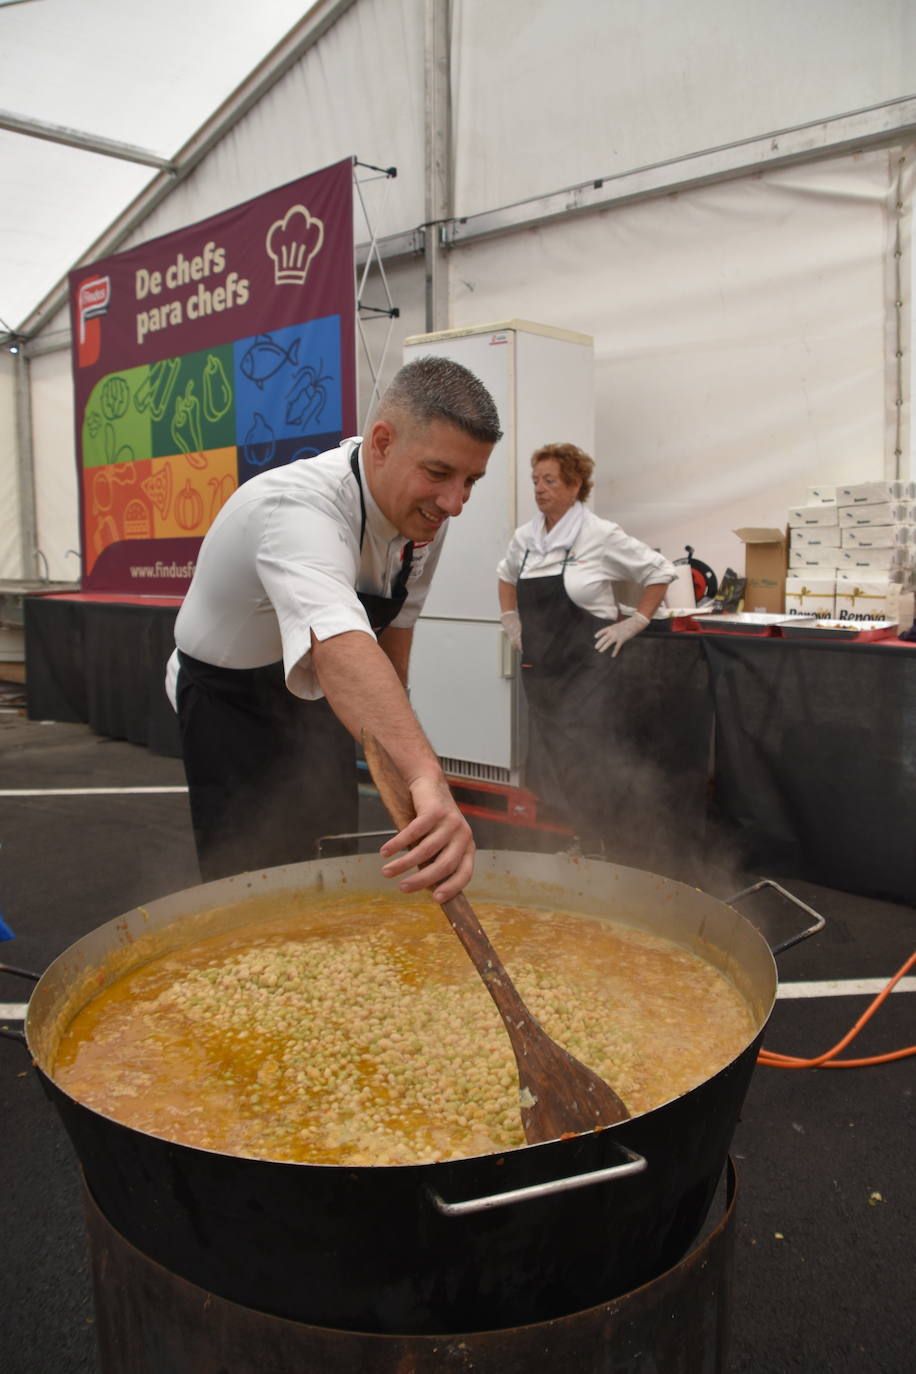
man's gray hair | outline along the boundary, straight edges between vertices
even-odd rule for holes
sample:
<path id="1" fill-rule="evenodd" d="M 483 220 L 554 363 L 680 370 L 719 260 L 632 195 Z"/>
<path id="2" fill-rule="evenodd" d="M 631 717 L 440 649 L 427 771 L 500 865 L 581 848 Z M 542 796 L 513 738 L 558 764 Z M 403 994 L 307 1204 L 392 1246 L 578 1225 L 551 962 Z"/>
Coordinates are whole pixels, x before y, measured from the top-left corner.
<path id="1" fill-rule="evenodd" d="M 411 361 L 400 369 L 382 396 L 378 408 L 379 416 L 391 409 L 403 409 L 421 422 L 440 420 L 456 426 L 480 442 L 495 444 L 502 436 L 498 413 L 492 397 L 481 381 L 465 367 L 451 359 L 428 355 Z"/>

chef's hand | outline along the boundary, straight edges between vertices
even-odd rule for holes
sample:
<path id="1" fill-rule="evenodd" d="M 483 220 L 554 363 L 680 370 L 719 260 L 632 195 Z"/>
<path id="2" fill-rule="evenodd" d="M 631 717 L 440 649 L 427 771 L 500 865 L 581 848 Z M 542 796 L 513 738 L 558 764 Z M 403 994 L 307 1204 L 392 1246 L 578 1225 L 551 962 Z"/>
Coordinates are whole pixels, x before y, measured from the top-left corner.
<path id="1" fill-rule="evenodd" d="M 403 892 L 431 889 L 435 901 L 441 904 L 462 891 L 472 878 L 476 847 L 469 824 L 459 809 L 445 780 L 421 777 L 409 786 L 416 817 L 401 831 L 381 847 L 380 854 L 389 860 L 382 869 L 384 877 L 395 878 L 408 873 L 398 885 Z"/>
<path id="2" fill-rule="evenodd" d="M 513 610 L 508 610 L 501 613 L 500 618 L 503 628 L 513 648 L 521 653 L 522 645 L 521 620 L 517 611 Z"/>
<path id="3" fill-rule="evenodd" d="M 595 638 L 596 649 L 600 653 L 606 652 L 608 648 L 612 649 L 611 657 L 616 657 L 624 643 L 645 629 L 650 622 L 648 618 L 635 611 L 631 616 L 603 628 L 596 633 Z"/>

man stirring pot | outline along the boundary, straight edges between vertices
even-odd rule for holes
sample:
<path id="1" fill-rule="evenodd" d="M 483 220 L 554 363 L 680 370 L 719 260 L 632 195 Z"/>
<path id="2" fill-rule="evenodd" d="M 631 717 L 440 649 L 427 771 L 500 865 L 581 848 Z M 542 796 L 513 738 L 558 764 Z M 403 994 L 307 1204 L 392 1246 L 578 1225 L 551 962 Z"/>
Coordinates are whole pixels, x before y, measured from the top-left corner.
<path id="1" fill-rule="evenodd" d="M 176 620 L 175 647 L 167 675 L 167 689 L 178 716 L 201 877 L 208 880 L 249 869 L 314 858 L 317 837 L 356 830 L 358 800 L 353 739 L 365 728 L 389 751 L 410 789 L 417 818 L 382 847 L 385 877 L 398 878 L 405 893 L 429 887 L 440 903 L 462 891 L 473 871 L 474 844 L 469 827 L 453 800 L 437 757 L 409 705 L 406 688 L 411 640 L 451 519 L 460 515 L 501 433 L 495 405 L 479 379 L 454 361 L 427 356 L 402 367 L 382 397 L 365 437 L 347 440 L 336 450 L 260 474 L 242 485 L 224 505 L 202 543 L 192 583 Z"/>

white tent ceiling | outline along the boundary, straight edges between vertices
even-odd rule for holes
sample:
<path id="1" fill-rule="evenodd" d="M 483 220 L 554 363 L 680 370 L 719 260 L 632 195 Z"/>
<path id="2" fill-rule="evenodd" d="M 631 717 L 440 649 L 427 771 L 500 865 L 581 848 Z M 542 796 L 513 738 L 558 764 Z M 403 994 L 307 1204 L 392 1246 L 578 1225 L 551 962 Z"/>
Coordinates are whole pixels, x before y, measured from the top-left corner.
<path id="1" fill-rule="evenodd" d="M 142 149 L 167 162 L 312 6 L 304 0 L 157 0 L 152 4 L 125 4 L 123 0 L 0 0 L 0 124 L 5 116 L 44 126 L 51 125 Z M 142 165 L 11 130 L 9 121 L 0 131 L 0 331 L 14 331 L 158 171 L 154 165 Z"/>

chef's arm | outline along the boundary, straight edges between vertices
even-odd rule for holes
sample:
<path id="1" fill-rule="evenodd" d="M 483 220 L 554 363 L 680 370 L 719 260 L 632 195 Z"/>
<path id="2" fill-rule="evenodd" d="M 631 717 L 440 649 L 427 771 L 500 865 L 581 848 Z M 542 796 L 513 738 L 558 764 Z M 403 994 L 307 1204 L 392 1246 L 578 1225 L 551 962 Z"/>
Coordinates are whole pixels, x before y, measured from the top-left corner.
<path id="1" fill-rule="evenodd" d="M 648 585 L 643 591 L 635 611 L 650 621 L 659 608 L 668 590 L 668 583 Z"/>
<path id="2" fill-rule="evenodd" d="M 455 803 L 436 754 L 419 725 L 391 659 L 368 633 L 352 630 L 320 641 L 312 635 L 311 660 L 320 685 L 336 716 L 358 741 L 363 729 L 371 733 L 388 752 L 409 786 L 417 818 L 380 848 L 387 861 L 382 871 L 387 878 L 401 878 L 400 889 L 407 892 L 430 888 L 436 901 L 441 903 L 460 893 L 472 877 L 475 846 L 469 825 Z M 422 865 L 422 871 L 410 872 Z"/>
<path id="3" fill-rule="evenodd" d="M 522 637 L 521 622 L 517 607 L 517 592 L 515 584 L 510 583 L 500 579 L 498 583 L 498 590 L 500 609 L 500 620 L 504 630 L 513 648 L 517 651 L 521 651 L 522 645 Z"/>
<path id="4" fill-rule="evenodd" d="M 378 635 L 378 642 L 393 665 L 401 683 L 406 689 L 408 682 L 408 668 L 413 635 L 413 627 L 403 628 L 389 626 Z"/>
<path id="5" fill-rule="evenodd" d="M 501 612 L 512 611 L 517 610 L 517 589 L 515 584 L 499 580 L 498 587 L 499 604 Z"/>

